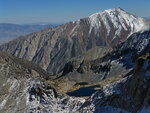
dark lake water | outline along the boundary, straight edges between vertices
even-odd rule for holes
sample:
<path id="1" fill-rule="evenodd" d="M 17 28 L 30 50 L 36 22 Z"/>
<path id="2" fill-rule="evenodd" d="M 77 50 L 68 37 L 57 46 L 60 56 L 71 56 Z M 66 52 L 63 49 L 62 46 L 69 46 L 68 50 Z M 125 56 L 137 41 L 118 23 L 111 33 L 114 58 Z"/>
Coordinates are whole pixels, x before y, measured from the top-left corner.
<path id="1" fill-rule="evenodd" d="M 70 92 L 69 92 L 66 94 L 70 96 L 81 97 L 86 96 L 90 96 L 95 92 L 94 88 L 99 87 L 101 86 L 98 85 L 94 85 L 96 86 L 84 87 L 80 88 L 77 90 Z"/>

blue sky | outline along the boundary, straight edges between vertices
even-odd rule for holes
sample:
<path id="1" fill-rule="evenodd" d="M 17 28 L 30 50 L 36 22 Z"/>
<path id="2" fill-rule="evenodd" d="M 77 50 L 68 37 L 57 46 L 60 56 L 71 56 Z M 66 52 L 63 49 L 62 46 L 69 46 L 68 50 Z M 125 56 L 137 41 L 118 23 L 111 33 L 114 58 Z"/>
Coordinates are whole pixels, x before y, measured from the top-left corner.
<path id="1" fill-rule="evenodd" d="M 32 23 L 44 22 L 53 23 L 59 23 L 66 22 L 86 17 L 94 13 L 108 9 L 117 7 L 121 7 L 122 8 L 126 11 L 139 16 L 146 17 L 150 17 L 150 0 L 0 0 L 0 23 L 15 23 L 19 24 Z"/>

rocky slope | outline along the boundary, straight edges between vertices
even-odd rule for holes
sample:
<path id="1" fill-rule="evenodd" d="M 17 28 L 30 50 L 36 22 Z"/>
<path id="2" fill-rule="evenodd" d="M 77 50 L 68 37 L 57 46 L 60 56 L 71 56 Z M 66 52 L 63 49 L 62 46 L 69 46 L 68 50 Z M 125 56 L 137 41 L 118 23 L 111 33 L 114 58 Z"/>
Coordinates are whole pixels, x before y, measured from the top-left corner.
<path id="1" fill-rule="evenodd" d="M 134 71 L 133 76 L 132 74 L 127 77 L 126 77 L 123 79 L 108 85 L 104 87 L 99 91 L 92 95 L 83 105 L 80 109 L 79 111 L 82 112 L 91 112 L 91 111 L 95 113 L 112 113 L 110 112 L 117 113 L 149 113 L 150 109 L 149 98 L 150 89 L 149 85 L 150 79 L 150 57 L 148 54 L 144 56 L 138 58 L 136 67 Z"/>
<path id="2" fill-rule="evenodd" d="M 38 72 L 30 68 L 26 68 L 22 65 L 21 65 L 19 61 L 18 61 L 13 57 L 4 53 L 0 53 L 0 76 L 1 80 L 0 85 L 0 112 L 4 112 L 8 113 L 13 112 L 21 112 L 25 110 L 26 109 L 25 104 L 26 106 L 26 98 L 27 92 L 29 87 L 28 86 L 32 77 L 35 78 L 39 76 L 39 74 Z M 42 74 L 42 73 L 40 74 L 41 76 Z"/>
<path id="3" fill-rule="evenodd" d="M 149 85 L 150 79 L 150 55 L 146 54 L 142 56 L 137 59 L 137 63 L 134 72 L 119 80 L 109 84 L 103 87 L 87 99 L 79 98 L 75 97 L 63 96 L 58 95 L 56 90 L 49 84 L 48 84 L 44 78 L 42 79 L 41 73 L 34 70 L 30 71 L 22 65 L 15 62 L 11 57 L 6 55 L 8 54 L 0 53 L 0 75 L 1 79 L 0 88 L 0 112 L 5 113 L 27 113 L 31 112 L 40 113 L 44 112 L 45 113 L 60 113 L 58 112 L 65 113 L 112 113 L 110 112 L 117 113 L 149 113 L 150 109 L 150 102 L 149 104 L 150 96 L 149 98 L 150 89 Z"/>
<path id="4" fill-rule="evenodd" d="M 18 38 L 8 43 L 1 46 L 0 50 L 3 51 L 7 52 L 15 56 L 26 59 L 35 63 L 42 67 L 44 69 L 54 74 L 60 72 L 63 68 L 66 62 L 69 60 L 82 54 L 85 54 L 90 51 L 94 56 L 89 58 L 97 58 L 105 53 L 106 53 L 120 43 L 123 42 L 133 33 L 149 27 L 149 21 L 139 17 L 130 14 L 126 12 L 120 8 L 115 8 L 113 9 L 105 10 L 105 11 L 94 14 L 86 18 L 80 19 L 76 21 L 67 23 L 57 27 L 53 28 L 49 28 L 42 31 Z M 100 52 L 94 51 L 96 50 L 92 48 L 97 48 L 98 45 L 98 51 Z M 85 55 L 86 58 L 89 59 L 88 56 Z"/>
<path id="5" fill-rule="evenodd" d="M 136 59 L 140 56 L 142 55 L 150 52 L 150 29 L 147 29 L 147 30 L 140 32 L 135 33 L 130 36 L 125 43 L 123 43 L 118 46 L 112 51 L 100 58 L 93 60 L 85 60 L 82 58 L 74 59 L 65 64 L 62 75 L 57 79 L 55 81 L 59 87 L 59 89 L 63 89 L 62 93 L 63 92 L 69 92 L 77 89 L 80 87 L 84 87 L 97 85 L 101 85 L 106 83 L 102 82 L 108 79 L 112 79 L 112 81 L 116 79 L 117 80 L 122 77 L 126 76 L 131 73 L 133 73 L 133 69 L 135 68 L 136 64 Z M 76 86 L 76 84 L 83 84 L 81 83 L 86 83 L 86 85 L 82 85 Z M 64 90 L 63 87 L 65 84 L 66 88 Z"/>
<path id="6" fill-rule="evenodd" d="M 24 66 L 25 63 L 13 57 L 9 55 L 4 53 L 0 53 L 0 76 L 1 80 L 0 85 L 0 112 L 3 113 L 26 113 L 33 112 L 37 113 L 41 112 L 48 113 L 62 112 L 66 113 L 69 112 L 73 112 L 77 110 L 85 100 L 84 99 L 76 98 L 65 96 L 66 97 L 60 96 L 58 96 L 57 93 L 54 88 L 51 87 L 51 85 L 47 84 L 45 79 L 46 73 L 45 71 L 40 71 L 43 69 L 38 68 L 35 69 L 31 67 L 28 67 Z M 29 61 L 26 63 L 30 65 Z"/>

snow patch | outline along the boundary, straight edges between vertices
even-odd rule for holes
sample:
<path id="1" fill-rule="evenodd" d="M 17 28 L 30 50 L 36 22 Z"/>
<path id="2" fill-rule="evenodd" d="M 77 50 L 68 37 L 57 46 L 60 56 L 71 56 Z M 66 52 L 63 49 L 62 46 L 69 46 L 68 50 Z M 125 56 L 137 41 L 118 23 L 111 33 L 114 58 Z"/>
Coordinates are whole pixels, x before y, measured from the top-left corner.
<path id="1" fill-rule="evenodd" d="M 101 23 L 99 19 L 99 14 L 97 13 L 95 14 L 94 14 L 90 16 L 89 17 L 90 28 L 89 33 L 90 35 L 93 28 L 94 28 L 94 29 L 96 32 L 97 34 L 97 30 L 101 27 Z"/>
<path id="2" fill-rule="evenodd" d="M 6 86 L 11 80 L 9 77 L 7 81 L 6 82 L 6 83 L 3 84 L 3 86 Z"/>
<path id="3" fill-rule="evenodd" d="M 10 89 L 9 87 L 9 92 L 10 92 L 15 88 L 18 83 L 19 82 L 15 79 L 11 85 Z"/>
<path id="4" fill-rule="evenodd" d="M 79 20 L 75 22 L 75 25 L 70 34 L 70 35 L 75 36 L 77 36 L 78 30 L 78 29 L 80 26 L 80 20 Z"/>
<path id="5" fill-rule="evenodd" d="M 7 101 L 9 96 L 7 96 L 0 104 L 0 110 L 3 109 L 3 108 L 5 105 Z"/>
<path id="6" fill-rule="evenodd" d="M 103 89 L 102 89 L 105 95 L 105 96 L 109 96 L 113 94 L 120 94 L 120 87 L 119 83 L 121 83 L 125 82 L 128 78 L 127 76 L 126 78 L 124 78 L 115 82 L 111 84 L 109 84 L 103 87 Z"/>

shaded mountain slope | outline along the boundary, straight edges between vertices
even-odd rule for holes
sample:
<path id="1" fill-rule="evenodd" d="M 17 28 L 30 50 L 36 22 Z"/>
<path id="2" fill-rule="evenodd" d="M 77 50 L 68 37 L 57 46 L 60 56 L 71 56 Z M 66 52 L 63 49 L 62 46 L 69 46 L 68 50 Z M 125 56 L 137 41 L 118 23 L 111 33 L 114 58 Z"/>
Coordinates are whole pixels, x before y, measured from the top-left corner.
<path id="1" fill-rule="evenodd" d="M 37 72 L 41 75 L 41 77 L 46 79 L 49 78 L 50 80 L 51 76 L 48 72 L 47 72 L 41 68 L 37 65 L 33 63 L 26 60 L 15 57 L 12 56 L 6 53 L 2 52 L 0 52 L 0 55 L 1 59 L 2 59 L 6 62 L 15 67 L 19 67 L 20 66 L 26 69 L 28 69 L 29 72 L 33 72 L 31 71 L 33 70 Z M 19 69 L 16 69 L 16 71 L 19 71 Z"/>

